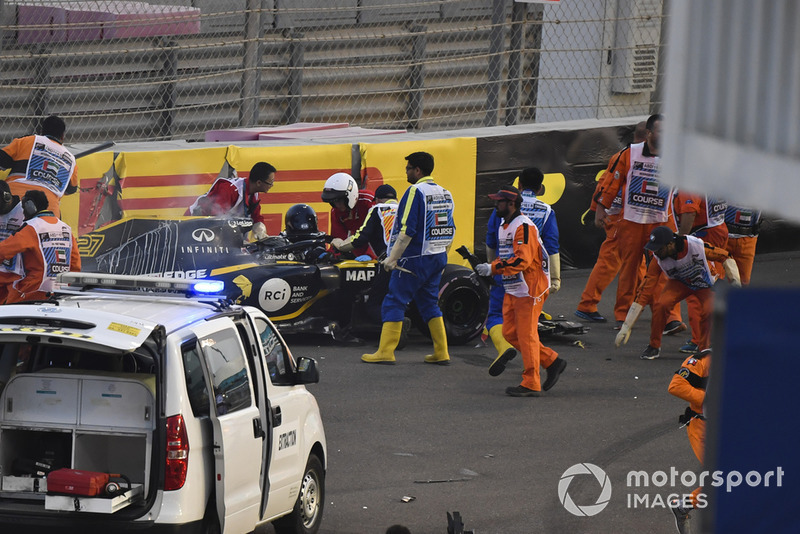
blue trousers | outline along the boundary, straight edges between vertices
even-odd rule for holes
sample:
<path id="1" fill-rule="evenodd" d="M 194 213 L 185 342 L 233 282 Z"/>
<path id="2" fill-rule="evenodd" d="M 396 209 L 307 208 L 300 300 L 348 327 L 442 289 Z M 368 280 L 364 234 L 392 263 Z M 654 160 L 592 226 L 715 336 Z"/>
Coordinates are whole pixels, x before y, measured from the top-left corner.
<path id="1" fill-rule="evenodd" d="M 416 304 L 422 318 L 426 323 L 433 318 L 443 316 L 437 302 L 442 272 L 447 262 L 447 256 L 445 252 L 440 254 L 420 256 L 411 258 L 400 258 L 398 265 L 411 271 L 414 275 L 396 270 L 392 270 L 389 285 L 389 290 L 383 302 L 381 310 L 383 322 L 397 322 L 403 320 L 407 306 L 413 299 Z"/>
<path id="2" fill-rule="evenodd" d="M 490 287 L 490 298 L 488 315 L 487 319 L 486 328 L 488 330 L 497 325 L 503 324 L 503 304 L 505 292 L 502 282 L 502 277 L 496 274 L 493 278 L 496 283 L 497 284 Z"/>

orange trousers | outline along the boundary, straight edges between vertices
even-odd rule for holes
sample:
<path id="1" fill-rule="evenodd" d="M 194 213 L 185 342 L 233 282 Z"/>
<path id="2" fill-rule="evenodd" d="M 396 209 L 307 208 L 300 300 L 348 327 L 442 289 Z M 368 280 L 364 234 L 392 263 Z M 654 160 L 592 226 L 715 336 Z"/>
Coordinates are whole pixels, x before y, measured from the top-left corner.
<path id="1" fill-rule="evenodd" d="M 725 248 L 736 262 L 739 272 L 742 285 L 748 285 L 750 281 L 755 254 L 757 241 L 757 236 L 746 236 L 748 237 L 729 238 Z"/>
<path id="2" fill-rule="evenodd" d="M 549 367 L 556 359 L 558 355 L 555 351 L 543 345 L 540 341 L 538 331 L 538 319 L 544 304 L 544 298 L 538 299 L 530 297 L 517 297 L 506 293 L 503 303 L 503 323 L 502 332 L 505 339 L 521 353 L 524 367 L 521 385 L 535 391 L 541 391 L 540 366 Z"/>
<path id="3" fill-rule="evenodd" d="M 702 464 L 704 460 L 705 440 L 706 430 L 706 421 L 698 418 L 696 418 L 691 421 L 687 427 L 687 433 L 691 447 L 696 456 L 701 463 Z M 697 487 L 692 493 L 692 505 L 696 507 L 698 494 L 702 492 L 702 487 Z"/>
<path id="4" fill-rule="evenodd" d="M 598 257 L 585 286 L 577 310 L 589 313 L 596 312 L 603 292 L 618 274 L 621 264 L 617 235 L 620 214 L 607 216 L 605 227 L 606 237 L 599 250 Z M 627 311 L 619 306 L 618 299 L 614 310 L 615 320 L 624 321 Z"/>
<path id="5" fill-rule="evenodd" d="M 710 347 L 710 337 L 711 315 L 713 308 L 713 291 L 709 288 L 695 290 L 676 280 L 667 279 L 662 292 L 653 306 L 651 327 L 650 346 L 660 348 L 664 329 L 669 315 L 674 306 L 691 295 L 695 295 L 697 308 L 696 320 L 693 324 L 693 332 L 697 331 L 698 343 L 698 350 L 703 350 Z M 690 313 L 690 323 L 693 317 Z"/>
<path id="6" fill-rule="evenodd" d="M 700 337 L 698 333 L 700 326 L 700 316 L 702 312 L 702 305 L 695 296 L 691 295 L 687 298 L 687 308 L 692 336 L 691 341 L 700 347 Z M 713 246 L 726 249 L 728 239 L 727 228 L 723 226 L 718 226 L 709 229 L 698 236 L 701 240 Z M 711 262 L 712 267 L 717 273 L 724 274 L 724 269 L 721 264 L 715 262 Z"/>
<path id="7" fill-rule="evenodd" d="M 643 278 L 642 261 L 644 250 L 644 246 L 649 240 L 650 232 L 662 224 L 642 224 L 620 219 L 618 223 L 617 236 L 621 264 L 619 276 L 615 310 L 624 310 L 621 316 L 621 320 L 625 319 L 627 312 L 634 300 L 636 291 Z"/>

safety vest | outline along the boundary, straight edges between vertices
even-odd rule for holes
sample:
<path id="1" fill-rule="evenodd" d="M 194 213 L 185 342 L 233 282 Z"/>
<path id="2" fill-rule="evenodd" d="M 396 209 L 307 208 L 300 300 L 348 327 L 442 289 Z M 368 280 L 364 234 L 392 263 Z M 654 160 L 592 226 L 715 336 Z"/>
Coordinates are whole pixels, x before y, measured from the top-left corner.
<path id="1" fill-rule="evenodd" d="M 246 178 L 233 178 L 219 177 L 212 185 L 209 191 L 199 197 L 196 200 L 189 209 L 190 214 L 194 214 L 202 199 L 206 198 L 210 192 L 219 181 L 225 181 L 229 182 L 235 186 L 238 192 L 238 198 L 235 204 L 230 209 L 227 214 L 228 215 L 234 217 L 241 217 L 243 218 L 251 216 L 248 212 L 247 207 L 244 201 L 245 196 L 246 184 Z"/>
<path id="2" fill-rule="evenodd" d="M 717 277 L 712 273 L 705 255 L 705 247 L 702 240 L 693 236 L 686 236 L 687 253 L 682 258 L 676 259 L 669 257 L 661 259 L 654 255 L 663 272 L 671 279 L 678 280 L 692 289 L 703 289 L 712 287 Z"/>
<path id="3" fill-rule="evenodd" d="M 389 244 L 394 223 L 399 205 L 396 200 L 388 202 L 374 205 L 370 210 L 376 212 L 380 220 L 383 233 L 382 233 L 385 245 Z"/>
<path id="4" fill-rule="evenodd" d="M 498 257 L 501 259 L 507 259 L 514 256 L 514 240 L 517 229 L 524 224 L 528 225 L 532 234 L 538 241 L 542 251 L 541 257 L 542 261 L 542 268 L 548 280 L 548 288 L 550 283 L 549 268 L 549 256 L 543 251 L 545 250 L 535 225 L 531 219 L 524 214 L 520 214 L 511 221 L 507 226 L 501 225 L 498 231 Z M 502 282 L 506 293 L 518 297 L 536 297 L 529 286 L 524 277 L 523 272 L 519 272 L 512 275 L 502 275 Z"/>
<path id="5" fill-rule="evenodd" d="M 627 220 L 642 224 L 666 223 L 671 206 L 672 189 L 661 184 L 658 177 L 659 163 L 659 156 L 643 156 L 644 143 L 630 145 L 630 161 L 625 195 L 623 201 L 623 217 Z"/>
<path id="6" fill-rule="evenodd" d="M 729 236 L 734 238 L 754 236 L 758 234 L 758 229 L 761 217 L 761 211 L 750 208 L 738 206 L 728 205 L 725 214 L 725 222 L 728 228 Z"/>
<path id="7" fill-rule="evenodd" d="M 520 211 L 530 219 L 537 228 L 537 230 L 541 233 L 546 222 L 553 212 L 552 206 L 538 199 L 534 193 L 530 190 L 524 190 L 521 192 L 522 200 Z"/>
<path id="8" fill-rule="evenodd" d="M 47 222 L 37 216 L 27 221 L 27 225 L 33 227 L 37 234 L 39 242 L 39 250 L 43 258 L 44 272 L 42 282 L 38 291 L 49 292 L 53 290 L 55 280 L 58 273 L 70 272 L 72 245 L 72 231 L 69 225 L 60 220 L 54 223 Z"/>
<path id="9" fill-rule="evenodd" d="M 719 226 L 725 222 L 725 217 L 727 206 L 727 200 L 716 198 L 706 195 L 705 199 L 706 207 L 706 214 L 708 223 L 707 223 L 706 228 L 710 228 Z"/>
<path id="10" fill-rule="evenodd" d="M 21 228 L 24 223 L 24 215 L 21 202 L 19 202 L 6 214 L 0 215 L 0 240 L 3 240 L 12 235 Z M 21 258 L 21 254 L 18 254 L 13 257 L 0 263 L 0 272 L 13 273 L 22 277 L 24 274 Z"/>
<path id="11" fill-rule="evenodd" d="M 422 239 L 420 255 L 433 255 L 446 252 L 447 248 L 453 241 L 455 234 L 455 225 L 453 216 L 454 204 L 451 193 L 429 179 L 421 180 L 410 188 L 407 202 L 413 202 L 415 193 L 412 189 L 416 189 L 420 194 L 423 204 L 424 227 L 421 234 Z M 389 247 L 386 253 L 389 253 L 400 231 L 401 224 L 395 224 L 393 227 Z"/>
<path id="12" fill-rule="evenodd" d="M 76 163 L 74 157 L 67 148 L 45 136 L 35 135 L 33 141 L 25 176 L 14 180 L 19 183 L 33 185 L 48 189 L 58 197 L 62 197 L 68 186 Z"/>

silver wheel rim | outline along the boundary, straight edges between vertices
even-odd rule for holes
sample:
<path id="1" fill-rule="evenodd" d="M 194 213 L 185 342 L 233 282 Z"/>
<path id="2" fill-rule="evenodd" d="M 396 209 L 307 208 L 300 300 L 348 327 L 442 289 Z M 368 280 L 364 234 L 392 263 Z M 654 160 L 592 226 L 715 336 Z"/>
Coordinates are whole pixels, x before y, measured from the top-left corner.
<path id="1" fill-rule="evenodd" d="M 310 471 L 305 475 L 301 489 L 300 499 L 302 520 L 305 527 L 309 529 L 316 521 L 318 516 L 320 503 L 319 487 L 317 479 L 314 473 Z"/>

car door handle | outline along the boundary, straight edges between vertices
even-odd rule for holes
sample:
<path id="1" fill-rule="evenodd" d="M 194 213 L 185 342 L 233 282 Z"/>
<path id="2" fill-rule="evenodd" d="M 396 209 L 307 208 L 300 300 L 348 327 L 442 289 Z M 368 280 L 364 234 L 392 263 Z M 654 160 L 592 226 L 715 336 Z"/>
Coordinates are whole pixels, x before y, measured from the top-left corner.
<path id="1" fill-rule="evenodd" d="M 259 439 L 264 439 L 266 436 L 265 432 L 264 432 L 260 416 L 253 419 L 253 424 L 254 438 Z"/>
<path id="2" fill-rule="evenodd" d="M 280 426 L 282 422 L 282 418 L 281 409 L 279 406 L 276 406 L 272 408 L 272 415 L 273 427 L 275 427 Z"/>

